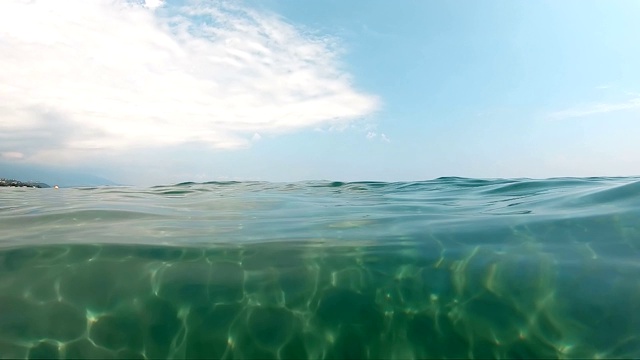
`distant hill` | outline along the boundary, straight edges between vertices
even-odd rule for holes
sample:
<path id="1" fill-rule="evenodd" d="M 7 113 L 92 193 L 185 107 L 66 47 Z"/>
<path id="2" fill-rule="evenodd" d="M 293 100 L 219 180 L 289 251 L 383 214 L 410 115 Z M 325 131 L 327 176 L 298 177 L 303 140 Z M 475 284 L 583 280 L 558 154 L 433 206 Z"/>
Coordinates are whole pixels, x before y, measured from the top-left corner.
<path id="1" fill-rule="evenodd" d="M 52 168 L 41 166 L 0 162 L 0 178 L 11 179 L 15 179 L 21 182 L 28 183 L 42 183 L 52 185 L 58 185 L 62 187 L 106 186 L 110 186 L 121 185 L 102 177 L 84 173 L 79 171 Z"/>

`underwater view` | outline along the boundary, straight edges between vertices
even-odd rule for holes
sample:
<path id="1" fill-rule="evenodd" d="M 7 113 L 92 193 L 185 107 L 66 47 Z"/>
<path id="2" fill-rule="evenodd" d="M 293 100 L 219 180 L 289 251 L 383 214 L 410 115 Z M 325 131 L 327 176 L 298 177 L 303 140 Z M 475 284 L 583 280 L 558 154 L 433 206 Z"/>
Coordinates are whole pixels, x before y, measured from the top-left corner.
<path id="1" fill-rule="evenodd" d="M 343 359 L 494 358 L 640 358 L 640 177 L 486 180 L 451 177 L 419 182 L 301 182 L 293 183 L 237 182 L 185 183 L 170 186 L 71 188 L 0 188 L 0 357 L 4 358 Z"/>

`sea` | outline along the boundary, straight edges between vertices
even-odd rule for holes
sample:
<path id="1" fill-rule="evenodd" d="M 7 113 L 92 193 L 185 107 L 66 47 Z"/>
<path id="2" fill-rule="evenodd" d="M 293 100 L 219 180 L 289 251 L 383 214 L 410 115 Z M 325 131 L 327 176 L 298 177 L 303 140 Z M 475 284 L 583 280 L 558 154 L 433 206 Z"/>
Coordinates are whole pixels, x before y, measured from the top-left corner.
<path id="1" fill-rule="evenodd" d="M 478 179 L 446 177 L 420 182 L 343 182 L 315 181 L 288 183 L 250 182 L 183 183 L 156 187 L 30 188 L 0 188 L 0 358 L 335 359 L 405 359 L 640 358 L 640 177 L 613 177 L 530 179 Z"/>

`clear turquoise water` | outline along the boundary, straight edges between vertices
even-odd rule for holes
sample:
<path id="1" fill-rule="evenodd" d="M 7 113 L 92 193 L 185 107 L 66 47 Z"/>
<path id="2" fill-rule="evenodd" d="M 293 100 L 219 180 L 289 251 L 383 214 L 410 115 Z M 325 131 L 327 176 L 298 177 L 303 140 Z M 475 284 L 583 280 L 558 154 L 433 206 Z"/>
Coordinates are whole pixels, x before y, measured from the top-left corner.
<path id="1" fill-rule="evenodd" d="M 398 358 L 640 358 L 640 178 L 567 178 L 543 180 L 489 180 L 442 178 L 430 181 L 406 183 L 349 183 L 311 182 L 279 184 L 261 182 L 185 184 L 147 188 L 36 189 L 0 188 L 0 357 L 9 358 Z"/>

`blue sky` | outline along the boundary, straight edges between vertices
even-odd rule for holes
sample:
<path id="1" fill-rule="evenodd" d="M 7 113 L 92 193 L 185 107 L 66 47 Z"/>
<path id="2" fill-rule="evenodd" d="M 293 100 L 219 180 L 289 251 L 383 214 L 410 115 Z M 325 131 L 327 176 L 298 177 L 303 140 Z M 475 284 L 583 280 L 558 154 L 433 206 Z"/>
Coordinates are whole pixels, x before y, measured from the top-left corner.
<path id="1" fill-rule="evenodd" d="M 640 3 L 636 1 L 388 1 L 157 1 L 93 0 L 35 1 L 7 0 L 0 4 L 0 57 L 0 96 L 0 166 L 33 165 L 88 172 L 122 183 L 146 185 L 184 181 L 231 180 L 297 181 L 315 179 L 404 181 L 448 176 L 485 177 L 623 176 L 640 174 L 640 41 Z"/>

